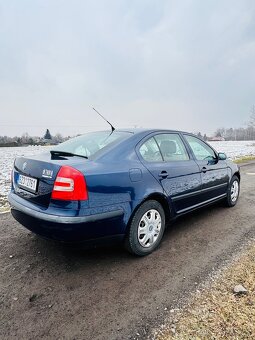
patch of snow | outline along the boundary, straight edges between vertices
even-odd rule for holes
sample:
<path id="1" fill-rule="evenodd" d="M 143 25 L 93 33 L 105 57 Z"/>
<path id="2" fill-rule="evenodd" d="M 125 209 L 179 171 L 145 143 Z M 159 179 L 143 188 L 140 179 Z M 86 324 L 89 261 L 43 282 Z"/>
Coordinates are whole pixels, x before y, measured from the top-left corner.
<path id="1" fill-rule="evenodd" d="M 233 159 L 242 158 L 240 157 L 249 156 L 255 156 L 255 141 L 209 141 L 211 142 L 207 142 L 218 152 L 222 152 L 226 154 L 228 158 Z"/>
<path id="2" fill-rule="evenodd" d="M 43 146 L 27 146 L 25 147 L 1 147 L 0 150 L 0 214 L 6 211 L 8 211 L 9 207 L 7 200 L 7 197 L 10 190 L 11 182 L 11 172 L 15 158 L 23 156 L 30 156 L 38 154 L 44 152 L 47 147 Z"/>

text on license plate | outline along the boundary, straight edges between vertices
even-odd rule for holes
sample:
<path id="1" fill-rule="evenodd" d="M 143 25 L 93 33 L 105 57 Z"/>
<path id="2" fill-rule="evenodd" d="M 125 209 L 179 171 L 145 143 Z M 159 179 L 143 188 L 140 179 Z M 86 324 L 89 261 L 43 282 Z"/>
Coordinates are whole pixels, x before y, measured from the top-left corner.
<path id="1" fill-rule="evenodd" d="M 18 185 L 21 187 L 33 192 L 36 192 L 37 184 L 37 179 L 22 175 L 19 175 L 18 181 Z"/>

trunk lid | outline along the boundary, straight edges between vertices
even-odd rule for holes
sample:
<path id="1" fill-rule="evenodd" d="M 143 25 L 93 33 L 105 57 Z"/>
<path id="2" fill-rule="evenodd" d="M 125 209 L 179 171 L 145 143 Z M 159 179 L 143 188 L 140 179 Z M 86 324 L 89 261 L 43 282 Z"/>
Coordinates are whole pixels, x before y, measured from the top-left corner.
<path id="1" fill-rule="evenodd" d="M 55 180 L 60 169 L 64 165 L 75 167 L 90 161 L 83 158 L 51 155 L 50 153 L 47 153 L 27 158 L 23 157 L 20 157 L 15 160 L 13 176 L 13 185 L 15 193 L 27 200 L 43 207 L 47 208 L 50 202 L 52 192 Z"/>

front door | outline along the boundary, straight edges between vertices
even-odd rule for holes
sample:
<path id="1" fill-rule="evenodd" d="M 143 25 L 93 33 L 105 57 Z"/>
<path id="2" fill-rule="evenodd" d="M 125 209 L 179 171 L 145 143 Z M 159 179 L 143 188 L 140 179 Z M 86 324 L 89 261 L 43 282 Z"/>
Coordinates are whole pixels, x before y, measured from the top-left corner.
<path id="1" fill-rule="evenodd" d="M 227 188 L 230 178 L 229 179 L 230 173 L 227 164 L 225 160 L 219 160 L 217 155 L 213 149 L 209 145 L 198 138 L 191 135 L 185 135 L 185 138 L 191 149 L 193 153 L 201 172 L 202 184 L 202 195 L 204 201 L 226 195 Z"/>

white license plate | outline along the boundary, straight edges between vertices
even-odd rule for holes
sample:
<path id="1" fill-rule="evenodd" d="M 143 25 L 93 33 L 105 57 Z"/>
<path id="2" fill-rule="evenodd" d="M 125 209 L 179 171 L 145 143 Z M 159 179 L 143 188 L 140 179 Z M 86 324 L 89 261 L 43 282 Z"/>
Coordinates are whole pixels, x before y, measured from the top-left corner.
<path id="1" fill-rule="evenodd" d="M 19 187 L 26 189 L 29 191 L 34 192 L 36 192 L 37 186 L 37 179 L 22 175 L 19 175 L 18 182 Z"/>

